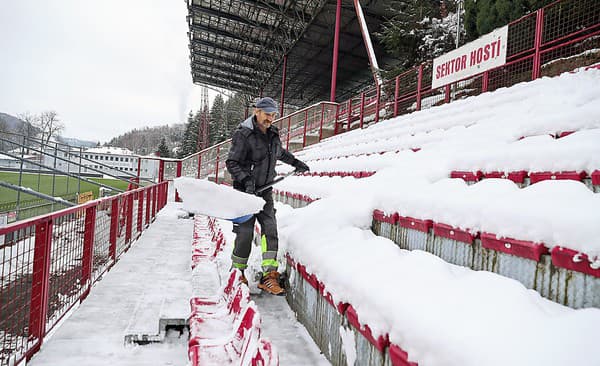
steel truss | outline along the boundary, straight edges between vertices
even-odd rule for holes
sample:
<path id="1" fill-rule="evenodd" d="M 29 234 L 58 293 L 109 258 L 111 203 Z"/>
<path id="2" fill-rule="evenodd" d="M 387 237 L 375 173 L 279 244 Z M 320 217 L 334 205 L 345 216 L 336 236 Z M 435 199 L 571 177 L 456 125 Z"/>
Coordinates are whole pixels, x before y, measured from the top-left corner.
<path id="1" fill-rule="evenodd" d="M 321 100 L 329 100 L 336 4 L 337 0 L 281 0 L 265 1 L 236 0 L 228 1 L 200 0 L 187 0 L 191 70 L 194 83 L 210 85 L 254 96 L 260 95 L 277 97 L 282 94 L 284 58 L 287 54 L 287 68 L 285 84 L 285 104 L 300 107 Z M 372 83 L 372 75 L 369 69 L 369 61 L 356 17 L 353 1 L 343 0 L 340 30 L 337 96 L 341 99 Z M 371 33 L 378 32 L 384 20 L 388 0 L 360 1 Z M 375 51 L 381 63 L 390 61 L 377 41 L 373 39 Z"/>

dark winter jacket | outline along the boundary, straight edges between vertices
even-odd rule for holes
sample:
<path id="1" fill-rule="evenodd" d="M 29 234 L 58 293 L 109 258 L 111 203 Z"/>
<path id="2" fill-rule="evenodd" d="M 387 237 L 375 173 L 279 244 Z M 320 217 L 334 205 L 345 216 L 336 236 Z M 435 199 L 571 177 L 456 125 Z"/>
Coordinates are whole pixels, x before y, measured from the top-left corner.
<path id="1" fill-rule="evenodd" d="M 248 177 L 254 180 L 255 185 L 257 188 L 273 181 L 276 175 L 275 168 L 277 160 L 281 160 L 288 164 L 293 165 L 295 161 L 294 155 L 282 147 L 278 129 L 274 126 L 270 126 L 264 135 L 259 129 L 256 124 L 255 117 L 251 116 L 240 124 L 238 128 L 234 133 L 232 137 L 232 142 L 226 162 L 226 166 L 234 181 L 233 185 L 235 189 L 244 190 L 244 185 L 242 182 Z"/>

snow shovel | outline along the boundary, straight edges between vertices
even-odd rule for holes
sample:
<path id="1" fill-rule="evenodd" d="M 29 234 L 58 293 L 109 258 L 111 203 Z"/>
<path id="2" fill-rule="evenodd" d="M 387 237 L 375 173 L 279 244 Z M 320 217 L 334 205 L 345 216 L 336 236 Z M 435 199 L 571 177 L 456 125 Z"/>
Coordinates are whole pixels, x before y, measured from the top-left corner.
<path id="1" fill-rule="evenodd" d="M 260 187 L 255 190 L 255 194 L 258 194 L 263 192 L 274 185 L 280 182 L 286 178 L 297 173 L 297 172 L 298 171 L 294 170 L 292 171 L 287 173 L 275 179 L 271 182 L 265 185 Z M 246 215 L 235 218 L 229 219 L 228 220 L 236 224 L 244 223 L 250 219 L 255 215 L 253 214 L 248 214 L 250 215 Z"/>

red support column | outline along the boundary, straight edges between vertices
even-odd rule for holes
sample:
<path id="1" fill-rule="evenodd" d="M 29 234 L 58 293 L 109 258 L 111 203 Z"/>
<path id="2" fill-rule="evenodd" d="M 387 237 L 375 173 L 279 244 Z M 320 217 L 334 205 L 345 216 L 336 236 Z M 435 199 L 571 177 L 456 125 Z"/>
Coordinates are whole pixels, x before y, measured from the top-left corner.
<path id="1" fill-rule="evenodd" d="M 418 73 L 417 92 L 416 109 L 417 111 L 421 110 L 421 98 L 422 80 L 423 68 L 423 64 L 421 64 L 418 69 Z"/>
<path id="2" fill-rule="evenodd" d="M 337 70 L 338 64 L 339 43 L 339 39 L 341 16 L 341 0 L 337 0 L 336 11 L 336 18 L 334 34 L 333 58 L 332 71 L 331 81 L 330 100 L 331 102 L 335 102 L 336 96 Z"/>
<path id="3" fill-rule="evenodd" d="M 86 298 L 91 288 L 91 278 L 93 267 L 93 249 L 95 233 L 96 210 L 97 206 L 87 207 L 85 214 L 84 235 L 82 268 L 82 278 L 81 283 L 85 288 L 84 292 L 81 297 L 81 301 Z"/>
<path id="4" fill-rule="evenodd" d="M 119 215 L 120 217 L 119 203 L 120 197 L 117 197 L 112 200 L 111 207 L 111 220 L 110 224 L 109 245 L 109 256 L 113 259 L 113 263 L 117 261 L 116 252 L 116 247 L 119 228 Z"/>
<path id="5" fill-rule="evenodd" d="M 380 94 L 381 88 L 381 84 L 377 84 L 379 85 L 376 85 L 376 103 L 375 118 L 374 122 L 376 123 L 380 120 L 379 119 L 380 102 L 381 92 Z"/>
<path id="6" fill-rule="evenodd" d="M 46 324 L 48 313 L 48 303 L 49 281 L 51 257 L 52 223 L 51 219 L 45 219 L 36 225 L 35 241 L 31 290 L 31 297 L 29 323 L 29 340 L 37 339 L 36 345 L 29 350 L 27 357 L 29 359 L 41 347 L 46 330 Z"/>
<path id="7" fill-rule="evenodd" d="M 216 150 L 216 154 L 215 169 L 215 183 L 218 184 L 219 182 L 218 175 L 219 177 L 219 166 L 220 150 L 220 146 L 218 146 Z"/>
<path id="8" fill-rule="evenodd" d="M 543 28 L 544 14 L 544 9 L 542 8 L 537 10 L 536 17 L 536 24 L 535 43 L 534 48 L 535 46 L 535 53 L 533 61 L 532 80 L 539 78 L 540 74 L 541 62 L 540 55 L 540 51 L 542 43 Z"/>
<path id="9" fill-rule="evenodd" d="M 398 75 L 395 79 L 395 83 L 394 100 L 394 113 L 393 115 L 395 118 L 398 114 L 398 105 L 399 87 L 399 77 Z"/>
<path id="10" fill-rule="evenodd" d="M 125 240 L 126 244 L 131 242 L 132 234 L 133 212 L 133 194 L 130 194 L 126 197 L 125 198 L 127 203 L 126 206 L 126 233 Z"/>
<path id="11" fill-rule="evenodd" d="M 450 84 L 449 84 L 445 86 L 445 96 L 444 101 L 445 103 L 449 103 L 450 102 L 450 98 L 451 90 Z"/>
<path id="12" fill-rule="evenodd" d="M 366 93 L 362 92 L 360 98 L 361 98 L 360 105 L 360 114 L 359 119 L 360 117 L 360 123 L 359 125 L 361 129 L 363 128 L 364 118 L 364 112 L 365 98 L 365 94 Z"/>
<path id="13" fill-rule="evenodd" d="M 286 80 L 287 62 L 287 55 L 284 55 L 283 60 L 283 66 L 282 85 L 280 103 L 280 111 L 278 115 L 283 116 L 284 103 L 285 93 Z"/>

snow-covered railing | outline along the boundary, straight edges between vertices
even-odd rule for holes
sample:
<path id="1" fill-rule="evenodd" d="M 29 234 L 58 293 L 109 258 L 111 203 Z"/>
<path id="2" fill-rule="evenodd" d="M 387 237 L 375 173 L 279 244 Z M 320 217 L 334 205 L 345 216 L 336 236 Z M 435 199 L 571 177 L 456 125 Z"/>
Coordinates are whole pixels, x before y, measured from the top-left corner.
<path id="1" fill-rule="evenodd" d="M 83 204 L 11 224 L 0 229 L 0 331 L 0 342 L 3 348 L 0 354 L 0 365 L 13 365 L 29 358 L 40 349 L 44 338 L 70 310 L 87 296 L 92 286 L 119 258 L 152 222 L 157 214 L 166 204 L 168 183 L 164 182 Z"/>

